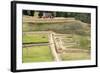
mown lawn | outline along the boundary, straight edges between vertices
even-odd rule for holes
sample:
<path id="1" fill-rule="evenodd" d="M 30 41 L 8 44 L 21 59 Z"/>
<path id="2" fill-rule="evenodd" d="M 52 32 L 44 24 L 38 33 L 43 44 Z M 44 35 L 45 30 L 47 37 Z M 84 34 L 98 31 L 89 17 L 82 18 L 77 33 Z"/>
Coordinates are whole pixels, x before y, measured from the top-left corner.
<path id="1" fill-rule="evenodd" d="M 48 42 L 48 35 L 46 34 L 37 34 L 33 33 L 32 35 L 30 32 L 30 34 L 26 32 L 26 33 L 23 34 L 23 43 L 35 43 Z"/>
<path id="2" fill-rule="evenodd" d="M 51 48 L 50 50 L 49 46 L 35 46 L 31 47 L 27 47 L 23 48 L 22 53 L 23 51 L 22 58 L 22 62 L 24 63 L 37 62 L 47 62 L 45 61 L 49 62 L 47 61 L 53 61 L 54 60 L 53 56 L 51 52 Z"/>

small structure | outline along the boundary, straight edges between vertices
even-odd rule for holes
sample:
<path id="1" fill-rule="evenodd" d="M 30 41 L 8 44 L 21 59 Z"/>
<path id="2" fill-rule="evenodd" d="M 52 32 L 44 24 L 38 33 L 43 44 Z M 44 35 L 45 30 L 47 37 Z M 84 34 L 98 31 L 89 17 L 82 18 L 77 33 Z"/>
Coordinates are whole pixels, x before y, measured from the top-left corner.
<path id="1" fill-rule="evenodd" d="M 35 11 L 33 15 L 34 15 L 35 18 L 42 18 L 40 17 L 45 18 L 53 18 L 54 16 L 53 17 L 53 12 L 42 11 L 44 12 Z"/>
<path id="2" fill-rule="evenodd" d="M 46 18 L 53 18 L 53 14 L 50 12 L 43 12 L 43 16 L 41 17 Z"/>

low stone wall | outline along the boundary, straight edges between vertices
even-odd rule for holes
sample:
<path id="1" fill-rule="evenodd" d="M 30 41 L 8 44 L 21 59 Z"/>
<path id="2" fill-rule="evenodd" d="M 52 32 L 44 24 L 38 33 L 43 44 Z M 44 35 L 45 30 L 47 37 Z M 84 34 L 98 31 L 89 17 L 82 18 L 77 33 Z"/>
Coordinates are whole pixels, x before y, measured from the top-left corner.
<path id="1" fill-rule="evenodd" d="M 26 23 L 60 23 L 71 22 L 76 21 L 75 18 L 68 18 L 60 17 L 48 18 L 37 18 L 29 16 L 23 16 L 23 22 Z"/>

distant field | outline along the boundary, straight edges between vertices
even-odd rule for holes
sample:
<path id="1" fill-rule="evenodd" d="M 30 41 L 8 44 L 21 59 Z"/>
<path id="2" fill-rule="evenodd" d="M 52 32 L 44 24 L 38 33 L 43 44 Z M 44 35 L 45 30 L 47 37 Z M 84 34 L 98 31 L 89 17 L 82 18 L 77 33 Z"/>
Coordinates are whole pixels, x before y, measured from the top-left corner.
<path id="1" fill-rule="evenodd" d="M 22 58 L 23 62 L 24 63 L 36 62 L 40 62 L 53 61 L 54 60 L 53 56 L 51 52 L 51 48 L 50 50 L 49 46 L 35 46 L 31 47 L 27 47 L 23 48 L 23 57 L 22 55 L 23 59 Z"/>
<path id="2" fill-rule="evenodd" d="M 27 34 L 27 32 L 23 34 L 23 43 L 35 43 L 44 42 L 48 42 L 48 35 L 46 34 Z"/>

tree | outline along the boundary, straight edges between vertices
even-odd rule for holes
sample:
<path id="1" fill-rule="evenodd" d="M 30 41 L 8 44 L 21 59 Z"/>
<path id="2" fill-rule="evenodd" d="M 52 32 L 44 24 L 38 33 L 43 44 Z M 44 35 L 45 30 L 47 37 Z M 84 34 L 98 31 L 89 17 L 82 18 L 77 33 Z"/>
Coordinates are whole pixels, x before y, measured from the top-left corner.
<path id="1" fill-rule="evenodd" d="M 76 19 L 79 20 L 84 21 L 82 22 L 89 23 L 90 25 L 91 21 L 91 14 L 89 13 L 77 13 L 75 16 Z"/>

